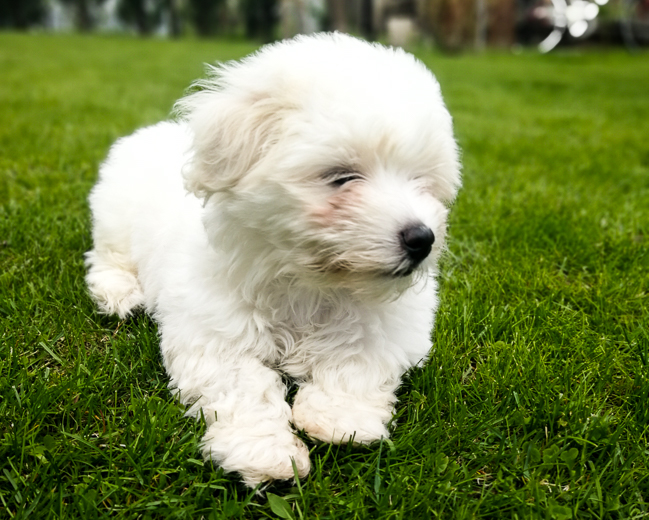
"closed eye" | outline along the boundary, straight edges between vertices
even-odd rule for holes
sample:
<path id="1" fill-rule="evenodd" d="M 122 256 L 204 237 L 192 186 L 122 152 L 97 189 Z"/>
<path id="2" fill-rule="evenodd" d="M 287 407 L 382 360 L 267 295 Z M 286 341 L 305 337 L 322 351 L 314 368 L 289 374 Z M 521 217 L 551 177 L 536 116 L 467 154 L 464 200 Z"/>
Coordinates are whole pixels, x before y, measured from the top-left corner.
<path id="1" fill-rule="evenodd" d="M 334 179 L 334 180 L 330 181 L 331 185 L 339 187 L 351 181 L 358 180 L 362 178 L 359 174 L 349 174 Z"/>
<path id="2" fill-rule="evenodd" d="M 353 181 L 362 179 L 362 175 L 359 173 L 349 169 L 345 168 L 336 168 L 330 170 L 326 172 L 323 176 L 331 186 L 338 187 L 342 186 L 347 183 Z"/>

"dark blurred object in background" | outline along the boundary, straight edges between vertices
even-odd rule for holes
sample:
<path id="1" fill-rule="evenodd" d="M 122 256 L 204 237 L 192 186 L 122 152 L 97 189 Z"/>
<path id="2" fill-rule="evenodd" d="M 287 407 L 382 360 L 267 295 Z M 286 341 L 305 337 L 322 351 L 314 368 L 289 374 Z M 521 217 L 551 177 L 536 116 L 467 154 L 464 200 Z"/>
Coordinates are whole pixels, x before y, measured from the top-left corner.
<path id="1" fill-rule="evenodd" d="M 60 0 L 60 3 L 70 7 L 72 11 L 75 27 L 82 32 L 88 32 L 94 29 L 96 25 L 96 19 L 95 12 L 98 6 L 102 4 L 105 0 Z"/>
<path id="2" fill-rule="evenodd" d="M 482 49 L 487 45 L 499 47 L 510 47 L 514 42 L 514 30 L 516 15 L 516 6 L 514 0 L 433 0 L 425 2 L 422 17 L 438 45 L 443 48 L 451 51 L 470 48 Z"/>
<path id="3" fill-rule="evenodd" d="M 131 32 L 146 36 L 151 35 L 176 37 L 186 33 L 203 37 L 220 36 L 243 36 L 263 43 L 321 30 L 335 30 L 360 35 L 370 40 L 380 38 L 392 45 L 407 47 L 421 42 L 433 44 L 444 51 L 481 50 L 487 47 L 510 48 L 520 45 L 537 45 L 543 53 L 559 45 L 573 45 L 585 42 L 609 45 L 626 45 L 630 50 L 649 45 L 649 0 L 0 0 L 0 28 L 24 30 L 33 27 L 52 30 Z"/>
<path id="4" fill-rule="evenodd" d="M 275 33 L 275 29 L 279 20 L 278 3 L 276 0 L 240 0 L 240 8 L 244 19 L 245 27 L 245 33 L 248 38 L 258 40 L 265 43 L 273 41 L 276 38 Z"/>
<path id="5" fill-rule="evenodd" d="M 121 0 L 119 3 L 118 12 L 121 19 L 128 24 L 134 27 L 138 34 L 145 36 L 150 35 L 161 22 L 162 10 L 162 2 L 150 2 L 146 0 Z M 76 0 L 79 1 L 88 1 L 86 0 Z"/>
<path id="6" fill-rule="evenodd" d="M 649 0 L 627 0 L 625 3 L 625 8 L 623 13 L 621 26 L 623 39 L 628 48 L 632 49 L 643 46 L 649 46 Z"/>
<path id="7" fill-rule="evenodd" d="M 24 30 L 36 25 L 41 25 L 44 21 L 46 17 L 46 9 L 43 0 L 0 0 L 0 28 L 11 28 Z"/>
<path id="8" fill-rule="evenodd" d="M 214 36 L 222 32 L 226 22 L 227 12 L 226 14 L 227 5 L 225 0 L 188 0 L 189 17 L 197 35 L 204 37 Z"/>

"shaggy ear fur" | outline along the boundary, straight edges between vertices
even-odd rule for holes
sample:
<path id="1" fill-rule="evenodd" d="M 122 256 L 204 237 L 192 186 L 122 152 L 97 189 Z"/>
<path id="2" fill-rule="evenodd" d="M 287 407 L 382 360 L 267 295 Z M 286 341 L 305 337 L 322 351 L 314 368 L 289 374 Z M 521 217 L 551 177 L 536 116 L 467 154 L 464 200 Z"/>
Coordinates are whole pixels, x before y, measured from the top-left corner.
<path id="1" fill-rule="evenodd" d="M 208 79 L 197 82 L 193 87 L 201 89 L 176 102 L 175 113 L 188 123 L 193 133 L 192 159 L 183 170 L 186 189 L 200 198 L 207 198 L 214 193 L 231 189 L 246 175 L 265 154 L 271 145 L 278 140 L 280 123 L 287 108 L 282 100 L 268 89 L 258 85 L 251 86 L 233 85 L 228 78 L 241 63 L 210 67 Z"/>

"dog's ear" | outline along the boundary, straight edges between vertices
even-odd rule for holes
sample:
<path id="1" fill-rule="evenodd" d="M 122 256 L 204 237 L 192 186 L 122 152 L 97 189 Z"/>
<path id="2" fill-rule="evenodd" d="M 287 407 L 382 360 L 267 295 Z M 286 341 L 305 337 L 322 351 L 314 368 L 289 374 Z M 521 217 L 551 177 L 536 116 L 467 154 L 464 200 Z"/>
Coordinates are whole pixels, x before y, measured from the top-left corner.
<path id="1" fill-rule="evenodd" d="M 201 89 L 180 100 L 176 105 L 176 113 L 187 122 L 193 133 L 193 156 L 183 170 L 186 189 L 204 199 L 215 193 L 233 188 L 250 172 L 279 138 L 280 123 L 288 108 L 282 97 L 257 84 L 248 88 L 233 84 L 228 77 L 233 72 L 231 67 L 213 68 L 210 78 L 193 86 Z"/>

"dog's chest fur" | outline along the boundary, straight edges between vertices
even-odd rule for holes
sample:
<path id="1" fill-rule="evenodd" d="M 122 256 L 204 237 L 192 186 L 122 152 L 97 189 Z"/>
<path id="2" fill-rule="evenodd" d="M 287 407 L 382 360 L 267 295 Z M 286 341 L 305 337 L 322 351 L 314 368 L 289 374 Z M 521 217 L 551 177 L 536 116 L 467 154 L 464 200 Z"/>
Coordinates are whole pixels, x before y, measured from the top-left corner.
<path id="1" fill-rule="evenodd" d="M 358 353 L 369 331 L 364 309 L 345 295 L 336 293 L 324 295 L 313 291 L 293 291 L 287 293 L 278 291 L 266 300 L 268 316 L 268 324 L 276 349 L 271 363 L 294 377 L 300 377 L 305 375 L 307 360 L 332 356 L 345 357 Z M 378 323 L 374 323 L 372 328 L 376 330 Z"/>

